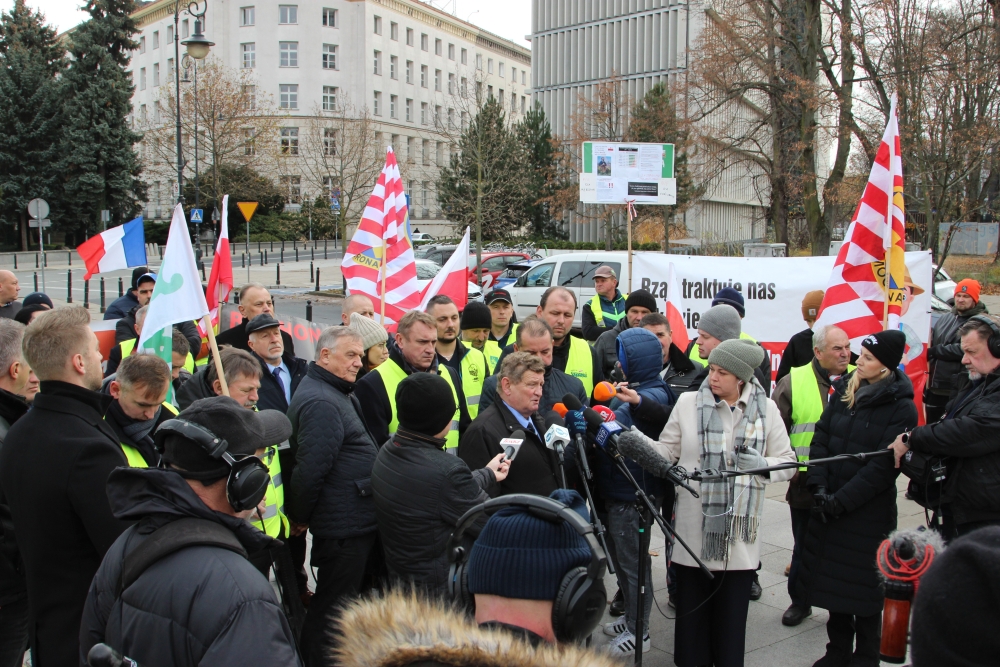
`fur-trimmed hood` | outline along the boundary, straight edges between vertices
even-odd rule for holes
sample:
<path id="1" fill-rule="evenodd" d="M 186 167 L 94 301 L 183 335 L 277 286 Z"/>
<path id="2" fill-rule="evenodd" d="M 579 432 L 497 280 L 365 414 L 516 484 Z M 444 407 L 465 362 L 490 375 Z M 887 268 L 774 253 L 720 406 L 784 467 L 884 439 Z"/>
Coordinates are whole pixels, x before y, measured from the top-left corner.
<path id="1" fill-rule="evenodd" d="M 621 667 L 610 656 L 571 645 L 535 647 L 503 630 L 482 628 L 441 602 L 431 601 L 411 593 L 391 591 L 382 598 L 365 599 L 354 603 L 344 611 L 339 622 L 340 643 L 336 653 L 337 662 L 345 667 L 402 667 L 407 665 L 464 667 Z"/>

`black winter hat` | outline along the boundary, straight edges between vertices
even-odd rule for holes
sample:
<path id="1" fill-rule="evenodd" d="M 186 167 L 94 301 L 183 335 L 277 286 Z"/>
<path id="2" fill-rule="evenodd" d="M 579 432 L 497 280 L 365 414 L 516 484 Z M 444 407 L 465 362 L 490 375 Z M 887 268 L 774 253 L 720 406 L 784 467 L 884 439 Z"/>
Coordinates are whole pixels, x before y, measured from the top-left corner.
<path id="1" fill-rule="evenodd" d="M 730 287 L 724 287 L 717 292 L 711 304 L 713 306 L 723 304 L 732 306 L 739 314 L 741 318 L 745 317 L 745 304 L 743 296 L 738 290 Z"/>
<path id="2" fill-rule="evenodd" d="M 149 268 L 145 266 L 136 267 L 133 271 L 131 282 L 131 289 L 135 291 L 138 287 L 138 282 L 141 277 L 149 272 Z"/>
<path id="3" fill-rule="evenodd" d="M 1000 570 L 996 567 L 1000 559 L 1000 527 L 993 526 L 977 530 L 955 540 L 937 556 L 927 573 L 921 578 L 913 608 L 911 637 L 912 664 L 916 667 L 955 665 L 985 665 L 996 664 L 1000 649 L 1000 635 L 995 631 L 1000 619 L 997 601 L 1000 597 Z"/>
<path id="4" fill-rule="evenodd" d="M 490 308 L 483 303 L 476 301 L 470 301 L 466 306 L 461 315 L 460 326 L 461 330 L 472 329 L 490 329 L 492 326 L 492 318 Z"/>
<path id="5" fill-rule="evenodd" d="M 395 403 L 399 427 L 422 435 L 437 436 L 454 418 L 454 414 L 457 408 L 450 384 L 442 377 L 434 373 L 417 372 L 412 374 L 400 382 L 396 391 Z M 441 372 L 448 372 L 443 366 Z"/>
<path id="6" fill-rule="evenodd" d="M 861 342 L 861 346 L 868 350 L 871 354 L 890 370 L 897 368 L 902 358 L 905 349 L 906 339 L 905 334 L 897 330 L 885 330 L 865 337 Z"/>
<path id="7" fill-rule="evenodd" d="M 657 312 L 657 306 L 656 301 L 652 294 L 648 291 L 643 289 L 639 289 L 630 293 L 625 302 L 625 309 L 627 313 L 630 308 L 637 306 L 646 308 L 651 312 Z"/>

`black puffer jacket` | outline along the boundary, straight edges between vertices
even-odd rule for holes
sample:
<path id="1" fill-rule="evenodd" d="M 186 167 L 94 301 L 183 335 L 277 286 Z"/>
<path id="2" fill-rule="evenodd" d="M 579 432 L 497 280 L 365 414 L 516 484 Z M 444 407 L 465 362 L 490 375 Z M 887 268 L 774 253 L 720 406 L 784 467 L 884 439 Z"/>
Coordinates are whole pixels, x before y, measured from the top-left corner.
<path id="1" fill-rule="evenodd" d="M 185 480 L 175 473 L 164 469 L 117 468 L 108 479 L 108 496 L 116 518 L 139 522 L 120 536 L 108 551 L 91 584 L 79 631 L 81 665 L 86 665 L 86 655 L 92 645 L 103 642 L 146 667 L 278 665 L 300 665 L 291 630 L 271 585 L 243 555 L 220 547 L 190 546 L 154 562 L 117 600 L 115 592 L 122 575 L 125 556 L 141 544 L 153 530 L 179 518 L 192 517 L 214 521 L 230 530 L 249 554 L 273 545 L 274 541 L 241 519 L 210 510 L 197 496 Z"/>
<path id="2" fill-rule="evenodd" d="M 12 516 L 6 499 L 0 490 L 0 605 L 9 604 L 27 596 L 24 569 L 16 541 Z M 0 448 L 2 446 L 10 426 L 23 416 L 28 411 L 28 406 L 22 397 L 0 389 Z"/>
<path id="3" fill-rule="evenodd" d="M 937 394 L 948 395 L 953 388 L 956 376 L 963 373 L 964 368 L 961 362 L 963 354 L 957 331 L 974 315 L 989 314 L 984 303 L 979 302 L 971 309 L 960 313 L 953 307 L 951 312 L 941 317 L 934 326 L 928 351 L 929 375 L 926 386 L 927 390 Z"/>
<path id="4" fill-rule="evenodd" d="M 487 468 L 471 471 L 462 459 L 443 450 L 445 440 L 399 431 L 380 450 L 372 472 L 372 485 L 379 531 L 390 575 L 398 579 L 415 583 L 431 594 L 445 594 L 450 563 L 445 547 L 462 514 L 475 505 L 486 501 L 498 488 L 494 473 Z M 484 514 L 481 519 L 467 533 L 471 539 L 478 535 L 487 518 Z"/>
<path id="5" fill-rule="evenodd" d="M 834 519 L 810 521 L 803 549 L 802 571 L 798 580 L 802 596 L 809 604 L 834 612 L 865 616 L 881 612 L 884 600 L 876 568 L 876 556 L 879 545 L 896 526 L 897 518 L 895 481 L 898 473 L 891 456 L 883 456 L 863 462 L 853 460 L 810 468 L 807 482 L 810 488 L 824 487 L 843 505 L 844 513 Z M 912 385 L 904 373 L 895 369 L 891 378 L 858 389 L 854 409 L 842 401 L 847 378 L 834 382 L 835 392 L 816 427 L 810 450 L 810 459 L 883 450 L 901 433 L 914 427 L 917 422 Z"/>
<path id="6" fill-rule="evenodd" d="M 542 395 L 539 406 L 539 413 L 545 415 L 551 410 L 556 403 L 562 402 L 564 396 L 569 393 L 575 395 L 585 406 L 589 405 L 589 399 L 580 380 L 561 371 L 549 365 L 545 370 L 545 376 Z M 496 399 L 498 375 L 492 375 L 486 378 L 480 399 L 479 410 L 481 412 L 494 403 Z"/>
<path id="7" fill-rule="evenodd" d="M 340 539 L 368 534 L 376 530 L 375 507 L 371 489 L 371 475 L 378 448 L 365 424 L 357 398 L 353 394 L 354 385 L 340 378 L 311 362 L 306 376 L 299 385 L 287 414 L 293 428 L 290 444 L 297 459 L 286 504 L 287 514 L 295 522 L 308 525 L 315 536 L 323 538 Z"/>
<path id="8" fill-rule="evenodd" d="M 948 474 L 942 502 L 950 504 L 957 524 L 990 520 L 1000 520 L 1000 423 L 1000 367 L 981 380 L 970 383 L 965 375 L 955 394 L 956 398 L 947 407 L 947 419 L 912 430 L 908 444 L 914 451 L 949 457 Z"/>

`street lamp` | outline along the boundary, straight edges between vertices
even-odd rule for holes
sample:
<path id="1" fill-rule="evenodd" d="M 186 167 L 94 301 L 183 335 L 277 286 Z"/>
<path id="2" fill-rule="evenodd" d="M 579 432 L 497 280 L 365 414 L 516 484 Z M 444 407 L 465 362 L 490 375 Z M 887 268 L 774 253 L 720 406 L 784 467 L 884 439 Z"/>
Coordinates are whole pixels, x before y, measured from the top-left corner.
<path id="1" fill-rule="evenodd" d="M 180 0 L 176 0 L 174 10 L 174 35 L 175 57 L 174 61 L 175 73 L 176 129 L 178 203 L 184 204 L 183 185 L 183 169 L 184 163 L 182 149 L 181 101 L 180 92 L 180 43 L 179 26 Z M 195 34 L 184 41 L 189 56 L 198 60 L 204 59 L 208 54 L 213 43 L 208 41 L 201 32 L 201 22 L 207 10 L 207 0 L 205 0 L 205 8 L 198 12 L 199 2 L 188 2 L 187 11 L 195 20 Z"/>

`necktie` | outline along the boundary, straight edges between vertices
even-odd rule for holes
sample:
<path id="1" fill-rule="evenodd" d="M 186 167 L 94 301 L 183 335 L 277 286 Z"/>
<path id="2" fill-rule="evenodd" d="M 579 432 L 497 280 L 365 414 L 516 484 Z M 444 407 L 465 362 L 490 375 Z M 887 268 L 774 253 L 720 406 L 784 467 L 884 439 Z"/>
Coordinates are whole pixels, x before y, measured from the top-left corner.
<path id="1" fill-rule="evenodd" d="M 281 370 L 280 366 L 272 369 L 272 374 L 283 394 L 285 390 L 284 384 L 281 378 Z"/>

